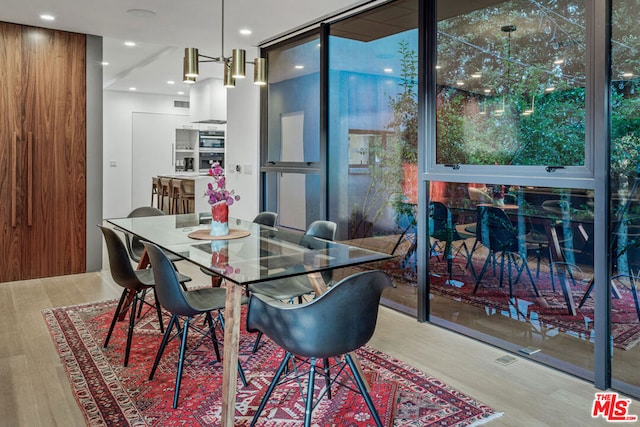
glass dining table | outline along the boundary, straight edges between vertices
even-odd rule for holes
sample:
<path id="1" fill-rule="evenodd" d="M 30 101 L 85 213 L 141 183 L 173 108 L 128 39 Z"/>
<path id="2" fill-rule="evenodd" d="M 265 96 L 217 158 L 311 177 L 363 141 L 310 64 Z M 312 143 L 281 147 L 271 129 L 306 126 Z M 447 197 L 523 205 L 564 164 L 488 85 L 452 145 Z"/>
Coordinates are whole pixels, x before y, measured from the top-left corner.
<path id="1" fill-rule="evenodd" d="M 328 241 L 291 231 L 262 225 L 229 217 L 230 235 L 209 241 L 207 224 L 202 224 L 199 214 L 185 214 L 147 217 L 105 219 L 115 228 L 157 245 L 165 251 L 213 272 L 226 281 L 226 290 L 222 404 L 221 425 L 227 427 L 234 426 L 238 354 L 240 337 L 241 301 L 244 289 L 251 284 L 279 279 L 306 274 L 319 295 L 327 289 L 320 272 L 388 259 L 390 255 L 338 242 Z M 138 268 L 145 268 L 149 260 L 144 254 Z"/>

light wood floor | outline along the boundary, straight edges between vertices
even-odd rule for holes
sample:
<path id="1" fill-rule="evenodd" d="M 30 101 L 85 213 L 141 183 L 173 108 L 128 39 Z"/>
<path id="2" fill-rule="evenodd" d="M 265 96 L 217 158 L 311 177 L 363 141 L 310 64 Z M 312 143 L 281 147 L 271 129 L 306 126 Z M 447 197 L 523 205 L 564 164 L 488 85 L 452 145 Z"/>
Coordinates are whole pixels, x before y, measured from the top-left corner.
<path id="1" fill-rule="evenodd" d="M 490 422 L 489 426 L 602 426 L 608 424 L 602 419 L 595 420 L 589 417 L 595 391 L 591 384 L 522 358 L 508 366 L 499 365 L 495 360 L 506 354 L 503 351 L 432 325 L 420 324 L 410 317 L 383 307 L 380 312 L 377 331 L 369 344 L 424 371 L 467 394 L 504 413 L 502 417 Z M 105 272 L 0 284 L 0 415 L 0 426 L 63 426 L 68 427 L 85 425 L 83 417 L 71 393 L 69 383 L 41 314 L 40 309 L 115 298 L 121 293 L 112 282 L 109 273 Z M 206 284 L 208 279 L 197 272 L 180 268 L 187 274 L 193 275 L 196 283 Z M 632 401 L 631 414 L 640 415 L 640 403 Z"/>

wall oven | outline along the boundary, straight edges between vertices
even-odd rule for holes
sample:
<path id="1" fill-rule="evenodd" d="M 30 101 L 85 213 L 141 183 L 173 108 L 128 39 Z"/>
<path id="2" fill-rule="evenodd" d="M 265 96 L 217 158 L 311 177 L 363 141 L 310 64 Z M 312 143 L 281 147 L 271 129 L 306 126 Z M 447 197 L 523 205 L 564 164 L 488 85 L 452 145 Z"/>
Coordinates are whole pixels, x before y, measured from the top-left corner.
<path id="1" fill-rule="evenodd" d="M 208 150 L 199 152 L 199 172 L 207 172 L 213 163 L 219 162 L 222 167 L 225 168 L 224 157 L 224 149 L 212 149 Z"/>
<path id="2" fill-rule="evenodd" d="M 224 149 L 225 141 L 225 134 L 224 130 L 210 130 L 206 131 L 199 131 L 199 146 L 200 150 L 215 149 Z"/>

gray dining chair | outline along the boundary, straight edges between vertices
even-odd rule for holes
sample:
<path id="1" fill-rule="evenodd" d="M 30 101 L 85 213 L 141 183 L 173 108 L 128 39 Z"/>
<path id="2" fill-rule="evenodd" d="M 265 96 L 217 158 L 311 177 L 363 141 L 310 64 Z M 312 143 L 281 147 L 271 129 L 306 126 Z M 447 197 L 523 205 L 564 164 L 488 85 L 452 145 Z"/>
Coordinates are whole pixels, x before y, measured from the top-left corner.
<path id="1" fill-rule="evenodd" d="M 160 328 L 164 332 L 161 309 L 156 293 L 154 292 L 155 303 L 151 305 L 146 302 L 147 291 L 156 288 L 152 269 L 134 270 L 123 242 L 112 229 L 98 225 L 103 234 L 107 248 L 110 270 L 114 283 L 124 288 L 113 316 L 103 347 L 107 347 L 118 319 L 123 311 L 127 309 L 125 303 L 130 303 L 130 308 L 127 340 L 125 350 L 124 367 L 128 365 L 133 334 L 136 318 L 140 316 L 142 306 L 146 304 L 156 309 Z M 189 282 L 192 278 L 176 272 L 176 277 L 179 283 Z M 140 311 L 136 317 L 136 310 L 140 306 Z"/>
<path id="2" fill-rule="evenodd" d="M 186 291 L 181 288 L 178 277 L 168 257 L 157 245 L 146 242 L 144 244 L 149 256 L 156 285 L 156 295 L 163 308 L 171 313 L 171 318 L 164 335 L 148 379 L 152 381 L 167 344 L 172 339 L 177 337 L 181 340 L 174 392 L 173 409 L 177 408 L 181 381 L 187 346 L 188 333 L 190 329 L 196 329 L 204 335 L 209 334 L 213 344 L 217 362 L 221 361 L 215 327 L 218 323 L 224 329 L 224 320 L 221 310 L 225 307 L 226 289 L 222 288 L 208 288 Z M 192 327 L 192 320 L 198 315 L 204 315 L 207 328 L 203 330 Z M 247 385 L 246 378 L 239 362 L 238 363 L 238 371 L 243 385 Z M 217 311 L 215 324 L 211 312 Z M 178 333 L 172 337 L 172 330 L 174 326 Z M 243 296 L 243 303 L 247 303 L 247 298 Z M 180 325 L 181 318 L 183 323 Z"/>
<path id="3" fill-rule="evenodd" d="M 292 303 L 297 299 L 299 304 L 303 302 L 302 298 L 306 295 L 313 294 L 315 290 L 307 275 L 304 275 L 253 284 L 248 286 L 249 293 L 258 293 L 273 299 L 291 302 Z M 329 241 L 334 241 L 337 225 L 335 222 L 322 220 L 318 220 L 311 223 L 304 235 L 304 236 L 317 238 Z M 321 273 L 324 283 L 330 283 L 332 279 L 332 271 L 328 270 Z M 259 346 L 262 334 L 258 332 L 253 349 L 254 354 Z"/>
<path id="4" fill-rule="evenodd" d="M 251 422 L 251 426 L 255 425 L 266 405 L 276 386 L 283 383 L 283 374 L 297 379 L 302 375 L 300 368 L 309 366 L 308 381 L 305 402 L 305 413 L 304 426 L 310 426 L 314 404 L 314 386 L 317 361 L 321 360 L 324 368 L 325 388 L 318 396 L 316 402 L 320 401 L 325 394 L 329 395 L 331 388 L 334 384 L 345 385 L 348 377 L 340 375 L 345 364 L 350 368 L 352 380 L 358 388 L 347 386 L 350 390 L 357 391 L 362 395 L 377 426 L 382 427 L 381 420 L 353 359 L 353 352 L 367 343 L 373 335 L 376 325 L 380 298 L 384 289 L 394 286 L 388 274 L 376 270 L 357 273 L 342 280 L 333 286 L 325 293 L 311 301 L 303 304 L 287 304 L 257 293 L 251 294 L 247 312 L 247 330 L 251 332 L 262 332 L 285 350 L 285 354 Z M 330 378 L 329 363 L 332 358 L 335 364 L 331 370 L 337 374 L 335 378 Z"/>

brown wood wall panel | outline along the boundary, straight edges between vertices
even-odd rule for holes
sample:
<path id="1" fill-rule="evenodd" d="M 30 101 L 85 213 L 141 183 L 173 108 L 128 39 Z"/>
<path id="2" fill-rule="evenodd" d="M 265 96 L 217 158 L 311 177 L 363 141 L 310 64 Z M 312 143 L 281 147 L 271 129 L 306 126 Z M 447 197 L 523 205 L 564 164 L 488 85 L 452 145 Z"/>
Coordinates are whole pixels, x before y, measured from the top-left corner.
<path id="1" fill-rule="evenodd" d="M 86 232 L 86 130 L 85 47 L 86 39 L 83 35 L 22 26 L 20 52 L 22 75 L 22 114 L 19 122 L 21 137 L 21 175 L 22 184 L 21 195 L 22 237 L 19 262 L 22 279 L 85 272 Z M 0 271 L 0 281 L 15 280 L 7 277 Z M 29 195 L 29 182 L 33 191 Z"/>
<path id="2" fill-rule="evenodd" d="M 22 219 L 20 213 L 23 208 L 22 203 L 24 199 L 22 191 L 24 187 L 20 178 L 23 176 L 22 164 L 23 154 L 23 147 L 21 143 L 21 119 L 23 115 L 21 99 L 23 87 L 20 83 L 20 76 L 22 72 L 21 27 L 16 25 L 2 25 L 0 29 L 0 83 L 0 236 L 0 276 L 6 280 L 16 280 L 21 277 L 22 261 L 21 263 Z"/>

